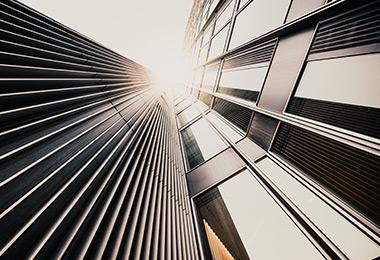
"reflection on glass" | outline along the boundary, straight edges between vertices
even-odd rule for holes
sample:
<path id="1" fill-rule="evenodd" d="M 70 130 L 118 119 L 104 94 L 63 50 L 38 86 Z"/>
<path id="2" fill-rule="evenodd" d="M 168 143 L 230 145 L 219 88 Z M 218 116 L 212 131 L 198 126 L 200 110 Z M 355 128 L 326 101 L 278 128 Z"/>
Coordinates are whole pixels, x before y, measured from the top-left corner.
<path id="1" fill-rule="evenodd" d="M 211 37 L 213 32 L 212 27 L 213 29 L 213 23 L 211 23 L 206 29 L 203 37 L 202 46 L 206 45 L 209 41 Z"/>
<path id="2" fill-rule="evenodd" d="M 205 69 L 204 77 L 203 79 L 202 88 L 204 88 L 212 90 L 214 87 L 216 79 L 219 66 L 219 63 L 214 64 L 210 65 L 208 65 Z"/>
<path id="3" fill-rule="evenodd" d="M 233 1 L 231 1 L 228 5 L 219 15 L 216 22 L 215 28 L 215 32 L 219 31 L 227 22 L 228 21 L 231 19 L 233 11 L 234 5 Z"/>
<path id="4" fill-rule="evenodd" d="M 199 87 L 200 87 L 202 79 L 203 69 L 204 68 L 198 68 L 194 73 L 194 77 L 193 82 L 194 86 Z"/>
<path id="5" fill-rule="evenodd" d="M 380 66 L 380 53 L 376 54 L 370 54 L 332 59 L 312 61 L 307 63 L 306 67 L 297 89 L 295 96 L 299 97 L 316 99 L 369 107 L 380 108 L 380 86 L 379 88 L 380 76 L 378 70 Z"/>
<path id="6" fill-rule="evenodd" d="M 206 62 L 208 52 L 208 48 L 209 44 L 207 44 L 203 47 L 202 48 L 199 55 L 198 65 L 200 65 Z"/>
<path id="7" fill-rule="evenodd" d="M 345 218 L 332 208 L 316 195 L 295 179 L 284 170 L 276 164 L 270 158 L 265 158 L 256 164 L 284 194 L 315 224 L 326 235 L 331 239 L 333 243 L 343 250 L 348 257 L 352 259 L 373 259 L 380 255 L 380 247 L 378 246 Z"/>
<path id="8" fill-rule="evenodd" d="M 178 113 L 185 109 L 185 108 L 189 106 L 193 103 L 193 99 L 189 97 L 190 98 L 187 98 L 180 102 L 175 106 L 175 112 Z"/>
<path id="9" fill-rule="evenodd" d="M 215 37 L 211 40 L 211 44 L 208 60 L 210 60 L 223 53 L 224 48 L 228 31 L 229 25 L 228 23 Z"/>
<path id="10" fill-rule="evenodd" d="M 241 139 L 243 137 L 229 125 L 220 118 L 215 111 L 213 111 L 207 114 L 207 116 L 208 120 L 218 129 L 224 133 L 231 141 L 235 143 Z"/>
<path id="11" fill-rule="evenodd" d="M 181 131 L 182 138 L 185 152 L 189 168 L 190 169 L 196 166 L 206 160 L 210 158 L 227 147 L 223 140 L 214 131 L 204 118 L 202 118 L 194 123 L 190 126 Z"/>
<path id="12" fill-rule="evenodd" d="M 204 227 L 208 225 L 205 229 L 211 229 L 229 253 L 235 259 L 324 259 L 319 252 L 296 226 L 260 184 L 256 180 L 247 169 L 241 173 L 202 195 L 195 201 L 199 211 L 199 216 Z M 220 247 L 214 245 L 209 248 L 213 257 L 219 252 L 213 252 Z M 207 235 L 207 240 L 209 244 L 213 243 Z"/>
<path id="13" fill-rule="evenodd" d="M 380 119 L 380 86 L 379 88 L 380 76 L 378 69 L 380 66 L 380 54 L 367 54 L 361 55 L 323 60 L 309 61 L 307 64 L 294 96 L 291 100 L 287 112 L 349 130 L 376 138 L 380 138 L 380 124 L 378 123 Z"/>
<path id="14" fill-rule="evenodd" d="M 179 127 L 181 127 L 188 123 L 189 122 L 194 119 L 199 115 L 200 115 L 200 111 L 196 109 L 195 104 L 194 104 L 189 107 L 185 109 L 185 110 L 178 114 Z"/>
<path id="15" fill-rule="evenodd" d="M 267 32 L 283 24 L 289 6 L 290 0 L 255 0 L 248 5 L 242 12 L 238 14 L 232 35 L 230 49 L 234 48 Z"/>
<path id="16" fill-rule="evenodd" d="M 221 93 L 230 95 L 245 99 L 252 101 L 256 101 L 263 84 L 267 70 L 267 66 L 266 64 L 263 66 L 257 66 L 248 68 L 228 70 L 223 70 L 220 81 L 219 86 L 217 91 Z"/>

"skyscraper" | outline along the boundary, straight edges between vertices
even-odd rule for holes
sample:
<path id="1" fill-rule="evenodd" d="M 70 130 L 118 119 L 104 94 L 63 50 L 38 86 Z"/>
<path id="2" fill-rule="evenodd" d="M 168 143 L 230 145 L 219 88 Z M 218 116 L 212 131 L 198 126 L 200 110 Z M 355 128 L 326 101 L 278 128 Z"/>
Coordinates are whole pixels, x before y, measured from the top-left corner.
<path id="1" fill-rule="evenodd" d="M 312 259 L 328 258 L 371 259 L 379 257 L 380 189 L 380 135 L 380 95 L 379 80 L 380 56 L 379 1 L 328 1 L 322 0 L 302 1 L 252 0 L 211 1 L 194 1 L 187 29 L 187 47 L 192 59 L 194 77 L 188 81 L 187 90 L 194 97 L 178 98 L 176 106 L 180 132 L 187 169 L 187 178 L 190 196 L 196 208 L 195 212 L 206 258 L 223 259 Z"/>
<path id="2" fill-rule="evenodd" d="M 324 0 L 194 0 L 186 31 L 186 50 L 192 62 L 193 76 L 177 89 L 175 98 L 152 84 L 150 70 L 15 0 L 2 0 L 0 7 L 0 258 L 10 259 L 32 258 L 170 259 L 373 259 L 380 256 L 380 140 L 380 94 L 378 69 L 380 65 L 380 1 Z"/>
<path id="3" fill-rule="evenodd" d="M 46 258 L 75 258 L 162 259 L 198 259 L 198 253 L 175 121 L 171 106 L 163 95 L 150 84 L 148 71 L 142 66 L 108 49 L 59 23 L 16 1 L 0 1 L 0 108 L 0 259 Z"/>

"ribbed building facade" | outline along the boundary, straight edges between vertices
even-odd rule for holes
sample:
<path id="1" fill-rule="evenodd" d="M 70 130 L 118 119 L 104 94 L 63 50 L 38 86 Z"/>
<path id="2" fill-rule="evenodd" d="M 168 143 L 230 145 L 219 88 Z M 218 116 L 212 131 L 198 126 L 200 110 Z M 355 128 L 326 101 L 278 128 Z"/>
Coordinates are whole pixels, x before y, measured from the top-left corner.
<path id="1" fill-rule="evenodd" d="M 196 238 L 189 201 L 173 107 L 168 99 L 150 84 L 148 72 L 144 67 L 108 49 L 59 23 L 16 1 L 0 1 L 0 259 L 24 259 L 28 258 L 47 259 L 63 258 L 70 259 L 199 259 Z"/>
<path id="2" fill-rule="evenodd" d="M 380 51 L 380 1 L 270 0 L 195 0 L 187 27 L 187 50 L 192 58 L 193 74 L 187 85 L 187 95 L 178 96 L 175 102 L 178 125 L 186 167 L 187 182 L 202 245 L 202 254 L 207 259 L 376 259 L 380 256 L 380 116 L 380 89 L 379 85 Z"/>

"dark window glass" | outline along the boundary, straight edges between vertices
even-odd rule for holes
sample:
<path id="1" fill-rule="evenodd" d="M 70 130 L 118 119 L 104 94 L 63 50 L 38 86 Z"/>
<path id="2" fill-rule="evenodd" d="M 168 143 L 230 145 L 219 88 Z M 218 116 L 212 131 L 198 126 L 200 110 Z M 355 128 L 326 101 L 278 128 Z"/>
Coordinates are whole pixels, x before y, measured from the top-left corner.
<path id="1" fill-rule="evenodd" d="M 274 142 L 272 146 L 272 150 L 289 161 L 310 177 L 367 217 L 379 226 L 380 222 L 380 183 L 380 161 L 378 156 L 303 129 L 283 123 L 279 128 Z"/>
<path id="2" fill-rule="evenodd" d="M 181 132 L 185 153 L 187 160 L 188 164 L 188 168 L 191 169 L 199 164 L 215 155 L 227 147 L 227 146 L 224 142 L 219 135 L 218 136 L 205 119 L 202 118 L 183 130 Z"/>
<path id="3" fill-rule="evenodd" d="M 252 113 L 252 110 L 222 99 L 220 98 L 215 98 L 214 106 L 213 109 L 235 125 L 240 129 L 245 132 L 247 131 Z"/>
<path id="4" fill-rule="evenodd" d="M 248 137 L 256 143 L 261 147 L 266 150 L 268 150 L 274 134 L 278 124 L 278 120 L 272 118 L 265 115 L 259 113 L 255 113 L 252 120 L 251 127 L 249 132 Z"/>
<path id="5" fill-rule="evenodd" d="M 256 101 L 263 84 L 267 70 L 268 66 L 264 66 L 260 67 L 242 68 L 237 69 L 227 70 L 223 70 L 217 92 L 245 99 L 252 101 Z"/>

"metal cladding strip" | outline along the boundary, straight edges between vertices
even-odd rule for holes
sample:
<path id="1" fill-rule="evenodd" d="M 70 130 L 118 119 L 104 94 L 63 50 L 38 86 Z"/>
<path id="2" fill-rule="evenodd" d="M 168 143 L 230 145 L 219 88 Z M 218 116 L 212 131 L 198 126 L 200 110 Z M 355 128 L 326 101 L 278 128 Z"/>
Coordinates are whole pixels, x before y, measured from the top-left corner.
<path id="1" fill-rule="evenodd" d="M 110 171 L 108 176 L 106 178 L 101 184 L 98 190 L 92 197 L 91 201 L 86 205 L 86 209 L 82 212 L 82 216 L 77 220 L 81 221 L 76 225 L 74 230 L 70 233 L 70 239 L 66 239 L 66 245 L 60 250 L 61 254 L 64 252 L 72 238 L 74 237 L 75 233 L 79 228 L 83 221 L 86 217 L 95 203 L 98 197 L 100 196 L 108 182 L 113 175 L 115 170 L 119 164 L 122 158 L 128 150 L 129 146 L 125 146 L 122 153 L 119 156 L 117 161 L 114 165 Z M 81 193 L 77 195 L 75 199 L 70 202 L 70 206 L 66 209 L 64 213 L 54 225 L 45 236 L 34 251 L 30 256 L 30 258 L 34 258 L 48 240 L 51 235 L 59 225 L 63 219 L 69 212 L 71 208 L 75 205 L 76 201 L 80 199 L 80 196 L 86 191 L 82 188 L 88 188 L 91 183 L 89 182 L 86 186 L 82 187 Z M 125 134 L 122 140 L 113 148 L 113 152 L 116 152 L 118 148 L 122 145 L 125 140 L 131 136 L 128 133 L 134 132 L 133 131 L 132 127 L 129 132 Z M 97 169 L 99 173 L 113 155 L 113 153 L 110 153 L 107 158 L 105 162 L 104 160 L 101 167 Z"/>
<path id="2" fill-rule="evenodd" d="M 114 52 L 61 24 L 14 0 L 0 0 L 0 233 L 0 258 L 107 258 L 112 257 L 138 259 L 199 259 L 198 248 L 194 227 L 173 108 L 167 98 L 150 84 L 149 73 L 144 67 Z"/>

